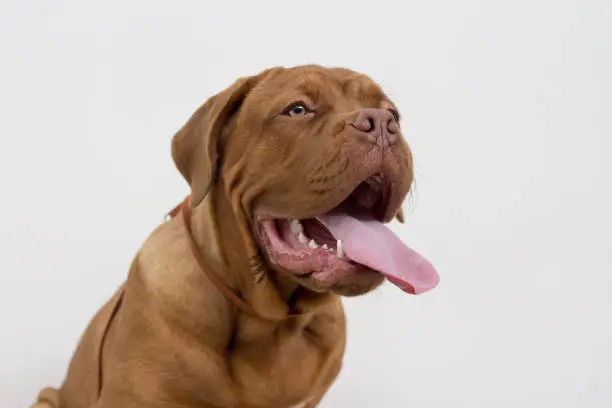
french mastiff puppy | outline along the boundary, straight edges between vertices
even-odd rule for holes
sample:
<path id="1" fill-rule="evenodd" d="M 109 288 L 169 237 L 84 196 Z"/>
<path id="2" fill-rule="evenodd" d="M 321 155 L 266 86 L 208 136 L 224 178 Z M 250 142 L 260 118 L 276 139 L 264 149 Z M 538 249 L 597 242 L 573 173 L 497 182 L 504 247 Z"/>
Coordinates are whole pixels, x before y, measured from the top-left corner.
<path id="1" fill-rule="evenodd" d="M 192 189 L 189 199 L 150 235 L 134 259 L 127 280 L 94 317 L 77 347 L 61 389 L 47 388 L 40 392 L 35 408 L 203 408 L 210 407 L 263 408 L 316 407 L 340 372 L 346 339 L 345 317 L 340 297 L 362 295 L 376 288 L 386 279 L 412 295 L 435 288 L 439 277 L 429 262 L 409 248 L 383 224 L 401 216 L 401 205 L 414 181 L 411 151 L 401 134 L 399 110 L 369 77 L 346 69 L 303 66 L 286 69 L 277 67 L 238 81 L 203 104 L 173 138 L 172 151 L 174 162 Z"/>

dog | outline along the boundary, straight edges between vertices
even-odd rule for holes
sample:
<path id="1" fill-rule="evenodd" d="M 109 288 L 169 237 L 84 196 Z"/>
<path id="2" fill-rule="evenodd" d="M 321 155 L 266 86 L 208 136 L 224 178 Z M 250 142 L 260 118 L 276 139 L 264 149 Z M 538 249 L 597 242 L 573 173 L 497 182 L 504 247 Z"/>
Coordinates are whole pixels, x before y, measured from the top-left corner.
<path id="1" fill-rule="evenodd" d="M 359 296 L 376 289 L 386 279 L 407 293 L 420 294 L 437 286 L 440 277 L 429 262 L 405 245 L 384 224 L 396 218 L 403 222 L 402 205 L 413 184 L 413 155 L 401 132 L 399 110 L 370 77 L 347 69 L 310 65 L 287 68 L 275 67 L 241 79 L 205 102 L 172 138 L 172 159 L 190 187 L 189 197 L 170 213 L 170 218 L 153 231 L 135 256 L 126 281 L 92 319 L 75 351 L 61 388 L 43 388 L 32 408 L 178 408 L 199 407 L 264 408 L 317 407 L 341 370 L 346 341 L 346 322 L 341 300 L 343 296 Z"/>

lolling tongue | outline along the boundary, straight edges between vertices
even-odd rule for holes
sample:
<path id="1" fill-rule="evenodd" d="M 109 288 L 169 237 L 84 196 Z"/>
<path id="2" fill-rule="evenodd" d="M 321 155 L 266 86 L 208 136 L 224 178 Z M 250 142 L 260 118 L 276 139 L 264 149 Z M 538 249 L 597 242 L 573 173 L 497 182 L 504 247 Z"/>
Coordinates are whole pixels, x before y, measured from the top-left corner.
<path id="1" fill-rule="evenodd" d="M 355 262 L 364 265 L 381 273 L 390 281 L 403 290 L 411 294 L 419 294 L 433 289 L 439 282 L 438 274 L 430 262 L 404 244 L 390 229 L 380 222 L 372 219 L 358 219 L 343 213 L 322 215 L 316 218 L 337 238 L 342 241 L 346 256 Z"/>

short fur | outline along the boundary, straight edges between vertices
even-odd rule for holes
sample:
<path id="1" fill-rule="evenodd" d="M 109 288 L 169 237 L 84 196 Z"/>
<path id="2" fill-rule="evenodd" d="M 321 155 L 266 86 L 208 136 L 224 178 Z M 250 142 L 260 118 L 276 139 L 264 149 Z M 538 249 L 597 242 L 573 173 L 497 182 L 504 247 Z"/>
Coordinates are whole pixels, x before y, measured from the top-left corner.
<path id="1" fill-rule="evenodd" d="M 242 313 L 212 284 L 195 260 L 180 216 L 163 223 L 146 240 L 133 261 L 126 281 L 95 316 L 83 335 L 71 361 L 65 381 L 60 389 L 46 388 L 40 394 L 34 408 L 205 408 L 209 407 L 262 408 L 316 407 L 332 384 L 341 369 L 346 339 L 345 317 L 339 294 L 344 290 L 316 290 L 267 264 L 253 227 L 259 210 L 293 217 L 313 215 L 328 210 L 361 177 L 359 164 L 363 154 L 357 141 L 336 137 L 358 109 L 393 106 L 380 89 L 371 79 L 348 70 L 305 66 L 287 69 L 275 68 L 241 79 L 203 104 L 173 139 L 172 154 L 177 167 L 191 187 L 193 237 L 209 266 L 265 319 Z M 384 162 L 398 174 L 392 206 L 396 215 L 412 183 L 412 158 L 404 139 L 395 149 L 397 159 Z M 339 112 L 299 126 L 275 117 L 284 106 L 301 97 L 316 99 L 323 112 Z M 381 282 L 366 282 L 356 291 L 366 293 Z M 300 313 L 298 318 L 285 319 L 288 313 Z"/>

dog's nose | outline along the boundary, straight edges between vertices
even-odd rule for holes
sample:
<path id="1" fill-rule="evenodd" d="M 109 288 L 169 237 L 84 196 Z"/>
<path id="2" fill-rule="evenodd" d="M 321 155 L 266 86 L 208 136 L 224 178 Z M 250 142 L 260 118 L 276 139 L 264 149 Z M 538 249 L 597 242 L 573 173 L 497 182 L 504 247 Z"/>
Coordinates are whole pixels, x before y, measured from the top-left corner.
<path id="1" fill-rule="evenodd" d="M 381 144 L 387 146 L 394 144 L 397 140 L 400 132 L 398 123 L 392 113 L 384 109 L 376 109 L 368 108 L 359 111 L 351 125 L 362 133 L 369 142 L 376 144 Z"/>

